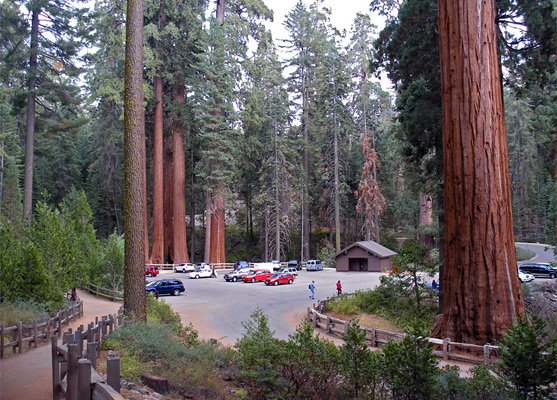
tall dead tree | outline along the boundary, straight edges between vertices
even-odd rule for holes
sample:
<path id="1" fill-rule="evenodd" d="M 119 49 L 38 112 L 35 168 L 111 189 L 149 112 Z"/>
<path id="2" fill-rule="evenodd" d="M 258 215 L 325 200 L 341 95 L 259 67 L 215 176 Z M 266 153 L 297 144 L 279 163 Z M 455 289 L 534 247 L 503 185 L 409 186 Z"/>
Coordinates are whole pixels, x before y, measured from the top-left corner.
<path id="1" fill-rule="evenodd" d="M 445 269 L 443 282 L 444 308 L 434 327 L 434 336 L 442 338 L 448 337 L 455 341 L 482 344 L 499 339 L 507 328 L 525 311 L 517 270 L 513 229 L 505 125 L 502 98 L 502 89 L 498 62 L 495 23 L 496 10 L 494 0 L 439 0 L 439 40 L 441 67 L 443 120 L 445 244 Z"/>

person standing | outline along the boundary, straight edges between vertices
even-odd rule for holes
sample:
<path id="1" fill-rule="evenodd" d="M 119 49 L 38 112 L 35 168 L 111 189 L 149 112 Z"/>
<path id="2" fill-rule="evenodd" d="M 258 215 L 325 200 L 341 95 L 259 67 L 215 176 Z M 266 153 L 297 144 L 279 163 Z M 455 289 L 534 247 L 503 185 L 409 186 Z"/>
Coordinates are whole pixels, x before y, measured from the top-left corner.
<path id="1" fill-rule="evenodd" d="M 311 292 L 310 299 L 314 299 L 315 297 L 315 284 L 313 280 L 312 281 L 309 285 L 309 288 Z"/>
<path id="2" fill-rule="evenodd" d="M 336 285 L 337 292 L 337 296 L 338 295 L 340 296 L 342 293 L 342 287 L 341 282 L 339 279 Z"/>

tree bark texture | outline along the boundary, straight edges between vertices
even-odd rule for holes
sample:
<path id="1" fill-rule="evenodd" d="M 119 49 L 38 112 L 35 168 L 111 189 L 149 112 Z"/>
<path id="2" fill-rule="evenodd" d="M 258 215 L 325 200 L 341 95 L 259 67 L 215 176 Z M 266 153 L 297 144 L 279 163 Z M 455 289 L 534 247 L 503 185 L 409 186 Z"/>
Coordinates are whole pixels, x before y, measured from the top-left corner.
<path id="1" fill-rule="evenodd" d="M 501 338 L 504 332 L 525 310 L 518 277 L 513 230 L 505 125 L 502 100 L 502 93 L 496 45 L 494 0 L 439 0 L 439 21 L 443 119 L 445 242 L 445 269 L 443 283 L 444 309 L 434 328 L 434 336 L 460 342 L 484 344 Z"/>
<path id="2" fill-rule="evenodd" d="M 168 261 L 173 262 L 172 258 L 173 254 L 173 192 L 173 166 L 172 137 L 169 136 L 164 139 L 164 153 L 163 155 L 164 159 L 163 172 L 164 176 L 163 183 L 163 194 L 164 208 L 163 212 L 164 224 L 164 263 Z"/>
<path id="3" fill-rule="evenodd" d="M 424 192 L 419 192 L 418 196 L 419 210 L 419 226 L 431 226 L 433 222 L 432 195 Z M 425 246 L 432 248 L 434 244 L 432 235 L 420 231 L 419 235 L 420 243 Z"/>
<path id="4" fill-rule="evenodd" d="M 173 219 L 174 223 L 173 232 L 174 255 L 173 257 L 174 263 L 180 263 L 189 262 L 187 250 L 186 225 L 185 192 L 185 159 L 184 146 L 183 121 L 179 112 L 173 121 Z M 184 86 L 178 81 L 175 90 L 175 101 L 181 106 L 184 102 Z"/>
<path id="5" fill-rule="evenodd" d="M 29 68 L 28 96 L 27 113 L 27 123 L 25 147 L 25 163 L 24 184 L 23 213 L 24 219 L 28 224 L 31 220 L 32 212 L 33 182 L 34 158 L 35 117 L 35 109 L 38 63 L 39 18 L 40 9 L 35 9 L 32 13 L 31 40 Z"/>
<path id="6" fill-rule="evenodd" d="M 211 214 L 210 239 L 211 237 L 209 263 L 225 263 L 225 187 L 219 187 L 217 193 L 211 195 L 211 200 L 213 211 Z"/>
<path id="7" fill-rule="evenodd" d="M 143 0 L 128 0 L 127 8 L 125 63 L 124 112 L 124 223 L 125 245 L 124 296 L 124 311 L 132 321 L 146 321 L 146 302 L 144 272 L 145 255 L 144 248 L 144 180 L 143 171 L 145 161 L 143 157 L 144 136 L 143 95 Z"/>
<path id="8" fill-rule="evenodd" d="M 158 75 L 155 77 L 154 86 L 155 98 L 157 102 L 154 115 L 153 152 L 153 209 L 152 222 L 153 226 L 152 233 L 152 244 L 150 262 L 154 264 L 160 264 L 164 263 L 164 203 L 163 156 L 163 98 L 164 84 L 162 76 Z"/>
<path id="9" fill-rule="evenodd" d="M 211 243 L 211 225 L 213 209 L 212 198 L 211 193 L 207 192 L 206 200 L 205 223 L 205 235 L 204 258 L 204 263 L 210 263 Z"/>
<path id="10" fill-rule="evenodd" d="M 303 192 L 302 207 L 302 262 L 310 258 L 310 229 L 309 206 L 309 104 L 307 82 L 307 71 L 303 71 L 303 76 L 303 147 L 304 188 Z"/>

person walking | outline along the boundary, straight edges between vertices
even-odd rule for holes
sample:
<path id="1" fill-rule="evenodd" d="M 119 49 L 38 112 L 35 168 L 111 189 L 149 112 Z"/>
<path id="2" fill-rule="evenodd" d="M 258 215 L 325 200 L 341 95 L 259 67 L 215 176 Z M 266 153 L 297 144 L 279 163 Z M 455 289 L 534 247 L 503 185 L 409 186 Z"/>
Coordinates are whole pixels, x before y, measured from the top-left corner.
<path id="1" fill-rule="evenodd" d="M 338 295 L 340 296 L 342 293 L 342 287 L 341 282 L 339 279 L 336 285 L 337 292 L 337 296 Z"/>
<path id="2" fill-rule="evenodd" d="M 314 299 L 315 297 L 315 284 L 313 280 L 312 281 L 309 285 L 309 288 L 311 292 L 310 299 Z"/>

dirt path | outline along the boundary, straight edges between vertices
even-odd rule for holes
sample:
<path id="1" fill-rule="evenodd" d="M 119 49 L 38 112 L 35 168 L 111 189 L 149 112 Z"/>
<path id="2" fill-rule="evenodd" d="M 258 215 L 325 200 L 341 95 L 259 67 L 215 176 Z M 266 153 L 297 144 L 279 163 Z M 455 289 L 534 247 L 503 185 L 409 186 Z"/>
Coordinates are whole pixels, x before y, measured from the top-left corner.
<path id="1" fill-rule="evenodd" d="M 30 350 L 22 354 L 0 360 L 0 400 L 52 400 L 51 348 L 50 344 L 44 344 L 39 348 Z M 84 302 L 84 316 L 62 328 L 66 331 L 69 327 L 74 330 L 82 324 L 86 325 L 94 321 L 96 316 L 100 317 L 106 315 L 116 313 L 121 304 L 100 299 L 85 292 L 78 291 L 78 295 Z"/>

